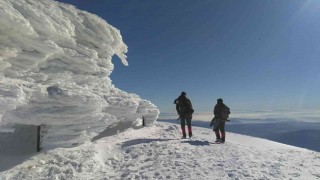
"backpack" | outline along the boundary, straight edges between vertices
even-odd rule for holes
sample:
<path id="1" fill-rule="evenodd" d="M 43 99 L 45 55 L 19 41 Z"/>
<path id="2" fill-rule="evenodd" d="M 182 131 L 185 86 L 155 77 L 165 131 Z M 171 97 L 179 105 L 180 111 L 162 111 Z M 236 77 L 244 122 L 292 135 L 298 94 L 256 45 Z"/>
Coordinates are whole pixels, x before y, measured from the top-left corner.
<path id="1" fill-rule="evenodd" d="M 224 104 L 220 105 L 217 105 L 215 108 L 214 113 L 216 118 L 218 118 L 226 120 L 229 118 L 229 114 L 231 113 L 229 108 L 225 105 Z"/>
<path id="2" fill-rule="evenodd" d="M 176 101 L 179 108 L 179 114 L 184 115 L 188 114 L 192 114 L 194 111 L 191 104 L 190 100 L 186 98 L 185 99 L 183 98 L 178 98 L 178 100 Z"/>
<path id="3" fill-rule="evenodd" d="M 223 108 L 220 115 L 221 115 L 221 118 L 227 120 L 229 117 L 230 113 L 231 113 L 229 108 L 225 107 L 223 107 Z"/>

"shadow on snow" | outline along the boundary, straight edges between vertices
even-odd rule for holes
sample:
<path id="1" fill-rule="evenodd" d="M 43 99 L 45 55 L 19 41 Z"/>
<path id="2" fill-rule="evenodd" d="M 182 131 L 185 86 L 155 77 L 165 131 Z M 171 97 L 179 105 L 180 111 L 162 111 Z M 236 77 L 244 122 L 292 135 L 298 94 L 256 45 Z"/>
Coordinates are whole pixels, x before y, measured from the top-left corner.
<path id="1" fill-rule="evenodd" d="M 111 126 L 107 127 L 104 131 L 100 133 L 91 140 L 91 142 L 94 142 L 102 138 L 118 134 L 119 133 L 124 132 L 126 130 L 130 128 L 137 129 L 144 128 L 141 126 L 136 126 L 132 123 L 134 122 L 126 121 L 123 121 L 116 123 Z"/>
<path id="2" fill-rule="evenodd" d="M 174 139 L 136 139 L 132 140 L 126 141 L 122 143 L 122 147 L 126 147 L 135 145 L 140 144 L 148 144 L 152 142 L 158 142 L 165 141 L 176 140 Z"/>
<path id="3" fill-rule="evenodd" d="M 192 140 L 186 140 L 188 141 L 183 141 L 180 143 L 187 143 L 194 146 L 206 146 L 210 145 L 210 142 L 208 141 Z"/>
<path id="4" fill-rule="evenodd" d="M 270 140 L 294 146 L 308 149 L 320 152 L 320 143 L 318 143 L 320 136 L 320 122 L 310 122 L 298 121 L 293 119 L 285 118 L 278 119 L 274 118 L 258 119 L 247 119 L 235 118 L 226 123 L 226 131 L 229 132 L 251 136 Z M 212 129 L 209 125 L 210 121 L 202 121 L 192 120 L 192 126 L 205 128 Z M 160 119 L 159 122 L 167 122 L 176 124 L 180 126 L 180 122 L 175 120 L 169 119 Z"/>

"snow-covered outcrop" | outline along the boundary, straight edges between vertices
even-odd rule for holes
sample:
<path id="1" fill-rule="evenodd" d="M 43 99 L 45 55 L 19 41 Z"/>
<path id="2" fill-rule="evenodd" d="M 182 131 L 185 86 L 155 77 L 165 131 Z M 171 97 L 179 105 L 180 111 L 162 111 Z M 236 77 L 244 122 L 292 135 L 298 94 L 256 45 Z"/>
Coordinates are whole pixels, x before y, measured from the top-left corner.
<path id="1" fill-rule="evenodd" d="M 89 140 L 108 126 L 120 121 L 134 122 L 144 117 L 147 124 L 152 123 L 157 119 L 159 112 L 158 108 L 149 101 L 141 99 L 138 95 L 127 93 L 114 87 L 109 76 L 113 70 L 112 56 L 117 55 L 124 65 L 128 65 L 126 58 L 127 47 L 122 40 L 119 30 L 110 25 L 95 15 L 77 9 L 73 6 L 49 0 L 1 0 L 0 5 L 0 129 L 5 125 L 17 123 L 21 124 L 46 125 L 48 131 L 45 138 L 46 147 L 64 147 L 85 142 Z"/>

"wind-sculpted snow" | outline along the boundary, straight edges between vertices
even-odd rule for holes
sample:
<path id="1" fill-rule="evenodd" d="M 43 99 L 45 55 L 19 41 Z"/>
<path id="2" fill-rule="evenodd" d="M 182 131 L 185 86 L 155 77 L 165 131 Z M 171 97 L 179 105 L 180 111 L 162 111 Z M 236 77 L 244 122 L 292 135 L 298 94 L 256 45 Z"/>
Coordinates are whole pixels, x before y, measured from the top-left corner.
<path id="1" fill-rule="evenodd" d="M 127 47 L 122 40 L 119 30 L 113 27 L 97 16 L 77 9 L 73 6 L 48 0 L 1 0 L 0 5 L 0 117 L 0 129 L 5 125 L 17 123 L 38 125 L 45 124 L 47 128 L 47 133 L 44 141 L 48 147 L 69 146 L 87 141 L 107 127 L 119 121 L 134 122 L 144 117 L 147 124 L 152 123 L 157 119 L 159 112 L 156 106 L 149 101 L 142 99 L 136 95 L 127 93 L 114 87 L 109 76 L 113 72 L 114 66 L 111 60 L 113 55 L 117 55 L 124 65 L 128 65 L 126 58 Z"/>

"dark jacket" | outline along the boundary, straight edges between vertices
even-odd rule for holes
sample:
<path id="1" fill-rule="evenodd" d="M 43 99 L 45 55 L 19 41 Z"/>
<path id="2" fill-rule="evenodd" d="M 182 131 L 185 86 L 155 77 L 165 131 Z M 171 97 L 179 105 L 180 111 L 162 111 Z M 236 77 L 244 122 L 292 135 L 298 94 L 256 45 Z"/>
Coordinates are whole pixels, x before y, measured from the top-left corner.
<path id="1" fill-rule="evenodd" d="M 174 104 L 176 104 L 176 109 L 178 114 L 181 116 L 188 114 L 192 114 L 194 112 L 191 101 L 186 97 L 182 95 L 181 95 L 176 99 L 174 100 Z"/>
<path id="2" fill-rule="evenodd" d="M 217 119 L 221 119 L 226 120 L 229 118 L 230 111 L 229 107 L 228 107 L 223 103 L 217 103 L 214 108 L 214 115 L 215 117 L 213 118 Z"/>

